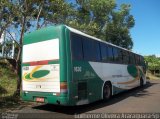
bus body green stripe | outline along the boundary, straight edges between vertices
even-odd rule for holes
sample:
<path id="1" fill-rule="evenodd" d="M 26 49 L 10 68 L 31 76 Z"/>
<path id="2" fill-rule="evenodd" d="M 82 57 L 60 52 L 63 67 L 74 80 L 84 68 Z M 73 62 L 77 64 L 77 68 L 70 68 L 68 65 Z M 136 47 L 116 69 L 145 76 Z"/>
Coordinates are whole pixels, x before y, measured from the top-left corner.
<path id="1" fill-rule="evenodd" d="M 57 38 L 60 36 L 59 32 L 61 28 L 61 26 L 57 26 L 56 28 L 53 26 L 47 28 L 43 28 L 39 30 L 33 32 L 25 35 L 24 38 L 23 45 L 32 44 L 30 43 L 35 43 L 43 41 L 52 39 Z"/>

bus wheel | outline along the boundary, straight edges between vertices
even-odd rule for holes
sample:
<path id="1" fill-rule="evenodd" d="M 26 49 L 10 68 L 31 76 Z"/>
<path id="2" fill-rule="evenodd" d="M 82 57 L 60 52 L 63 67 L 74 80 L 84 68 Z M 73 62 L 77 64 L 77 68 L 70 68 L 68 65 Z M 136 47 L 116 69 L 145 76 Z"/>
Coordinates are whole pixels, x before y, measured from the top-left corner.
<path id="1" fill-rule="evenodd" d="M 111 96 L 111 91 L 112 93 L 111 88 L 111 84 L 107 82 L 107 83 L 104 84 L 103 91 L 103 98 L 104 100 L 108 100 Z"/>
<path id="2" fill-rule="evenodd" d="M 140 83 L 140 87 L 143 87 L 143 82 L 144 84 L 143 79 L 141 76 Z"/>

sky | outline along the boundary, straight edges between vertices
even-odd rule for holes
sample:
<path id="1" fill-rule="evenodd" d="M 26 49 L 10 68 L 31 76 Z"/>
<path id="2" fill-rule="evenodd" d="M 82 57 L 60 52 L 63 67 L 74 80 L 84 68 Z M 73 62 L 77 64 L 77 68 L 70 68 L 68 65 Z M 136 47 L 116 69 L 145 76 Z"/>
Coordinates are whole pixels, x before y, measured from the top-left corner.
<path id="1" fill-rule="evenodd" d="M 134 43 L 133 50 L 133 51 L 142 55 L 150 55 L 154 54 L 160 57 L 160 0 L 117 0 L 117 3 L 119 7 L 121 3 L 126 3 L 131 5 L 131 9 L 130 14 L 132 14 L 134 17 L 135 21 L 135 25 L 131 30 L 131 36 Z"/>

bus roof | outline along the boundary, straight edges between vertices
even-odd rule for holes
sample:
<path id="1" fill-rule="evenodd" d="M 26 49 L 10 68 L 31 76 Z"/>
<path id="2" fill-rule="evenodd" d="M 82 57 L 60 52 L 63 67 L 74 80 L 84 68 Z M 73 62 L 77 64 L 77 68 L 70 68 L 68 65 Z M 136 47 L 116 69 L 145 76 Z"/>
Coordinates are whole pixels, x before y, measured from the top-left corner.
<path id="1" fill-rule="evenodd" d="M 121 49 L 125 50 L 129 52 L 132 52 L 132 53 L 142 56 L 139 54 L 135 53 L 127 49 L 121 47 L 113 44 L 106 41 L 104 41 L 95 37 L 84 33 L 78 30 L 73 28 L 66 25 L 65 26 L 72 32 L 86 37 L 91 38 L 98 41 L 108 44 Z"/>

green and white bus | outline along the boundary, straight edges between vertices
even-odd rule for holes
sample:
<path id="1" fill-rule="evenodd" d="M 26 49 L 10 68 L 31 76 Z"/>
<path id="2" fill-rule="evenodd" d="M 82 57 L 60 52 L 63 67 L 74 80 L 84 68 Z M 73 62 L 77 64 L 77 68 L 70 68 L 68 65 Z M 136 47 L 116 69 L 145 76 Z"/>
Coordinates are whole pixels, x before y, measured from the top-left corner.
<path id="1" fill-rule="evenodd" d="M 102 99 L 106 100 L 110 98 L 111 96 L 121 92 L 127 90 L 146 84 L 145 69 L 145 65 L 143 57 L 126 49 L 117 46 L 86 34 L 82 32 L 72 28 L 65 25 L 56 25 L 38 30 L 28 34 L 24 38 L 22 52 L 22 93 L 21 93 L 23 101 L 34 101 L 53 104 L 70 106 L 88 104 Z"/>

